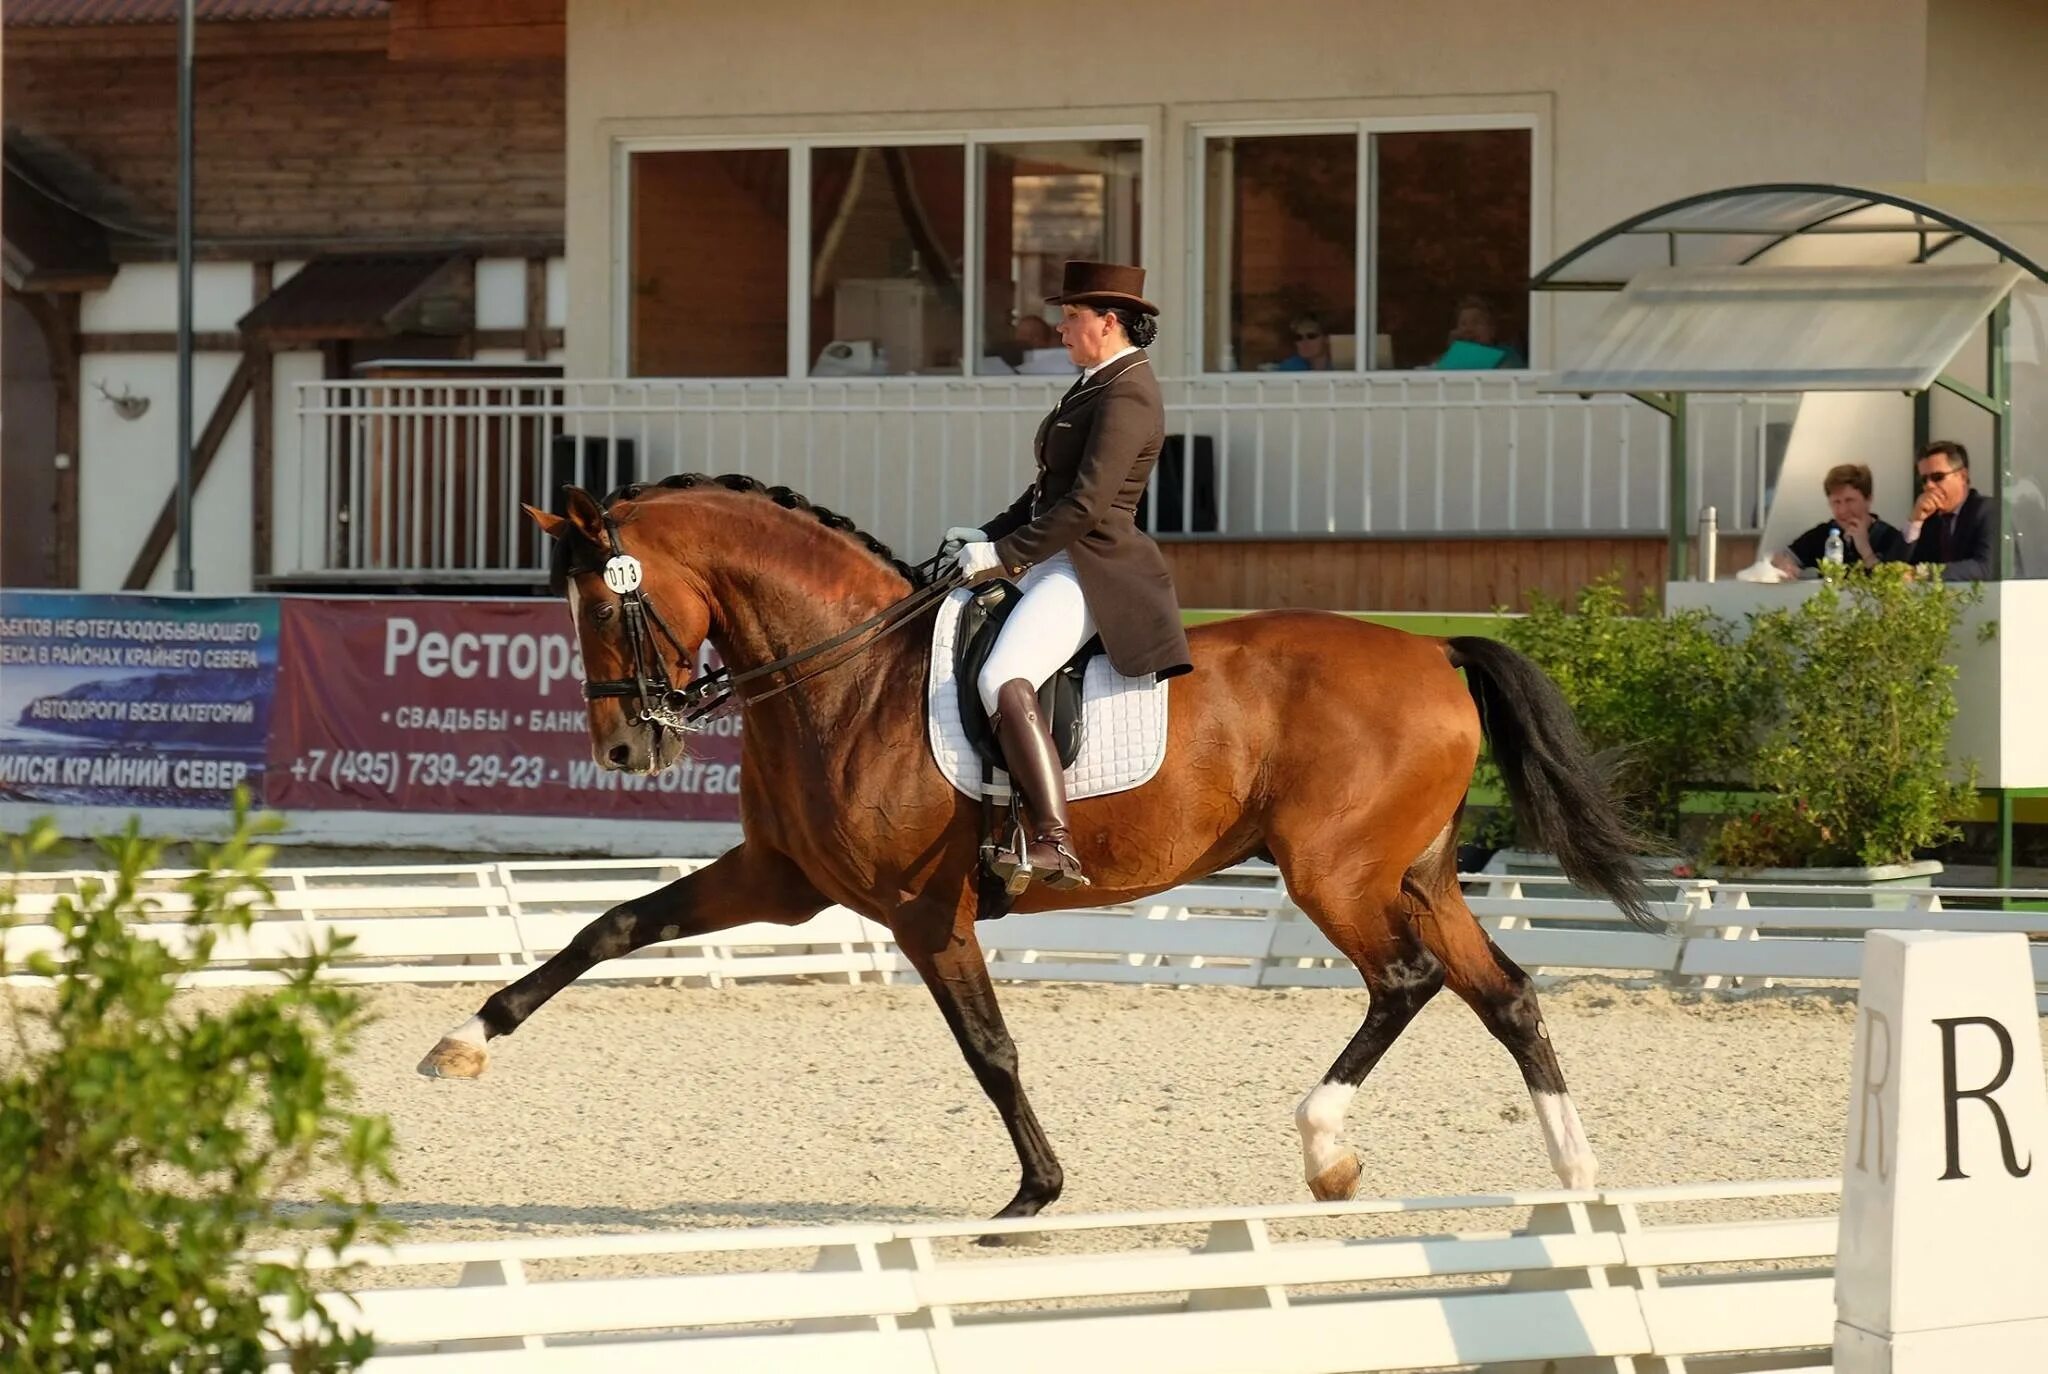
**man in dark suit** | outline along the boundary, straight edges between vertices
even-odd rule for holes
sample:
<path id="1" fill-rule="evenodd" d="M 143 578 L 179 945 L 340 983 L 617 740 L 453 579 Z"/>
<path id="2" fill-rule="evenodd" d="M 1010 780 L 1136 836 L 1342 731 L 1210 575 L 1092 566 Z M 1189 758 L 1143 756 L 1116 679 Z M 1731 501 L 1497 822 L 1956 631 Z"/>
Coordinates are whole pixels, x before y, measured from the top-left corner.
<path id="1" fill-rule="evenodd" d="M 1904 560 L 1912 564 L 1940 564 L 1944 582 L 1990 581 L 1998 576 L 1995 509 L 1993 503 L 1970 486 L 1967 451 L 1961 443 L 1937 439 L 1923 449 L 1915 465 L 1920 489 L 1903 534 L 1908 546 Z"/>

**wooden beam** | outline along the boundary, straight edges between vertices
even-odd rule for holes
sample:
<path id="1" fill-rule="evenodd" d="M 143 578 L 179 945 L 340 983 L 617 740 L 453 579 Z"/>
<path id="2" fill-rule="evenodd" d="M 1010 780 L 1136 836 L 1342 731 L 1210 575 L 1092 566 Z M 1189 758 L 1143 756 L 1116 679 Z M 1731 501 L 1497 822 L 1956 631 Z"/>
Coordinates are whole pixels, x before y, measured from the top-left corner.
<path id="1" fill-rule="evenodd" d="M 283 53 L 381 53 L 387 48 L 389 24 L 385 19 L 330 19 L 283 21 L 207 22 L 199 38 L 197 58 L 202 62 L 230 56 L 272 56 Z M 5 43 L 8 62 L 44 59 L 158 58 L 175 61 L 178 28 L 171 24 L 85 24 L 7 29 Z"/>
<path id="2" fill-rule="evenodd" d="M 178 348 L 176 331 L 96 331 L 79 335 L 81 353 L 175 353 Z M 240 352 L 243 348 L 243 338 L 238 332 L 220 331 L 216 332 L 196 332 L 193 337 L 194 352 Z"/>
<path id="3" fill-rule="evenodd" d="M 80 298 L 76 293 L 54 294 L 18 291 L 10 287 L 9 293 L 21 301 L 35 319 L 44 336 L 54 395 L 56 482 L 55 502 L 56 534 L 53 575 L 55 586 L 76 588 L 79 582 L 80 529 L 79 520 L 80 409 L 82 388 L 79 340 Z"/>
<path id="4" fill-rule="evenodd" d="M 547 276 L 548 258 L 534 256 L 526 261 L 525 324 L 524 350 L 527 360 L 545 360 L 548 350 L 546 339 L 547 323 Z"/>
<path id="5" fill-rule="evenodd" d="M 390 12 L 389 57 L 394 61 L 506 61 L 563 59 L 566 49 L 565 0 L 395 0 Z"/>
<path id="6" fill-rule="evenodd" d="M 539 332 L 539 348 L 536 352 L 528 329 L 492 329 L 475 331 L 472 337 L 475 349 L 521 349 L 526 351 L 526 358 L 544 361 L 549 350 L 565 347 L 563 330 L 559 328 L 546 328 Z"/>
<path id="7" fill-rule="evenodd" d="M 256 341 L 250 347 L 252 424 L 251 455 L 252 549 L 252 578 L 261 578 L 272 571 L 274 478 L 274 359 L 268 348 Z M 274 263 L 260 260 L 252 265 L 252 301 L 260 305 L 274 290 Z"/>
<path id="8" fill-rule="evenodd" d="M 480 238 L 452 238 L 444 234 L 410 237 L 366 232 L 358 236 L 308 235 L 268 237 L 201 237 L 194 246 L 197 261 L 233 261 L 307 259 L 326 253 L 369 254 L 435 254 L 498 258 L 557 257 L 565 251 L 562 238 L 519 234 Z M 157 242 L 122 241 L 110 249 L 117 263 L 158 263 L 175 261 L 175 244 L 167 237 Z"/>
<path id="9" fill-rule="evenodd" d="M 196 501 L 196 495 L 236 415 L 252 390 L 254 371 L 251 354 L 244 353 L 215 406 L 198 440 L 193 453 L 192 485 Z M 144 590 L 176 533 L 177 500 L 175 491 L 167 496 L 156 520 L 123 584 L 123 590 Z"/>

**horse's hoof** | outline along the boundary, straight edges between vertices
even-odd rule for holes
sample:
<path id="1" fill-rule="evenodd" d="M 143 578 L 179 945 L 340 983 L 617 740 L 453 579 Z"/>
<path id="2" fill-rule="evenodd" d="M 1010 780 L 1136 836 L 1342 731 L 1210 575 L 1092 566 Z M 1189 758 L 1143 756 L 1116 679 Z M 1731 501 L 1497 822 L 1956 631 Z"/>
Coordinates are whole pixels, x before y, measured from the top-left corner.
<path id="1" fill-rule="evenodd" d="M 1361 1167 L 1355 1150 L 1346 1149 L 1340 1158 L 1309 1180 L 1309 1189 L 1317 1201 L 1348 1201 L 1355 1197 L 1361 1176 Z"/>
<path id="2" fill-rule="evenodd" d="M 464 1041 L 443 1037 L 416 1068 L 424 1077 L 446 1079 L 476 1079 L 482 1075 L 488 1063 L 488 1054 L 484 1047 Z"/>

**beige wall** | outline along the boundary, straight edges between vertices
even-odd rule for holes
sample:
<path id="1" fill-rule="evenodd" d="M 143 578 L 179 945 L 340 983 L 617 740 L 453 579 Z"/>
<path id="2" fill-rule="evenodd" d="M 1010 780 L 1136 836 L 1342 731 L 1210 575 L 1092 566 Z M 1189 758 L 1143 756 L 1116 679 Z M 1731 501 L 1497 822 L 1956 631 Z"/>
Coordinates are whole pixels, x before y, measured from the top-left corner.
<path id="1" fill-rule="evenodd" d="M 2048 71 L 2048 4 L 2040 0 L 1931 0 L 1928 25 L 1927 126 L 1927 180 L 1935 182 L 2048 184 Z"/>
<path id="2" fill-rule="evenodd" d="M 1926 0 L 1467 0 L 1440 7 L 1388 0 L 1245 4 L 1242 0 L 1129 0 L 1113 7 L 1062 0 L 1003 6 L 947 0 L 871 0 L 833 7 L 806 0 L 754 0 L 732 6 L 652 0 L 568 0 L 568 232 L 571 375 L 622 371 L 613 322 L 614 140 L 621 137 L 1117 123 L 1149 129 L 1147 249 L 1158 297 L 1172 307 L 1186 300 L 1187 129 L 1190 122 L 1288 117 L 1510 112 L 1538 120 L 1535 255 L 1543 259 L 1624 215 L 1681 194 L 1739 182 L 1800 178 L 1850 182 L 1918 180 L 1925 174 Z"/>

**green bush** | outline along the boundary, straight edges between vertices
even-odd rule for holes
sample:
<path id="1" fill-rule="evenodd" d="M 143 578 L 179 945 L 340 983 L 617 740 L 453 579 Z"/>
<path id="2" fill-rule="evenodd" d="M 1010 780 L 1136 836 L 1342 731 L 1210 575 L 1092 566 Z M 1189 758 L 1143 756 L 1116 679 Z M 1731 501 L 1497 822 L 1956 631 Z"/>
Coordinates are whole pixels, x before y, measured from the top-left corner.
<path id="1" fill-rule="evenodd" d="M 50 991 L 24 995 L 0 985 L 0 1236 L 0 1368 L 25 1374 L 99 1368 L 121 1371 L 254 1370 L 265 1364 L 265 1334 L 288 1351 L 291 1370 L 349 1369 L 369 1356 L 368 1337 L 340 1335 L 315 1297 L 320 1285 L 303 1263 L 253 1262 L 243 1257 L 252 1240 L 286 1234 L 297 1247 L 339 1247 L 384 1231 L 369 1189 L 390 1177 L 388 1121 L 346 1110 L 352 1086 L 338 1065 L 365 1020 L 358 996 L 318 978 L 334 947 L 282 968 L 283 983 L 216 1011 L 173 1004 L 178 981 L 204 966 L 222 935 L 249 927 L 269 852 L 239 804 L 233 838 L 202 856 L 197 871 L 179 886 L 192 905 L 178 945 L 131 933 L 158 903 L 136 888 L 161 851 L 130 828 L 101 845 L 116 875 L 110 888 L 59 901 L 50 921 L 62 938 L 62 959 L 39 953 L 11 962 L 0 943 L 0 976 L 26 973 L 53 979 Z M 14 874 L 57 840 L 45 825 L 11 844 Z M 0 879 L 0 934 L 19 921 L 18 878 Z M 285 1208 L 276 1199 L 294 1188 L 318 1189 L 319 1207 Z"/>
<path id="2" fill-rule="evenodd" d="M 1829 570 L 1824 585 L 1797 607 L 1753 617 L 1748 645 L 1757 680 L 1769 687 L 1771 728 L 1755 757 L 1754 782 L 1772 794 L 1758 810 L 1726 820 L 1710 841 L 1709 860 L 1734 868 L 1785 866 L 1876 866 L 1903 862 L 1958 833 L 1947 818 L 1972 801 L 1974 777 L 1954 783 L 1947 774 L 1947 745 L 1955 708 L 1955 667 L 1944 661 L 1960 614 L 1981 592 L 1910 574 L 1904 565 L 1883 565 L 1873 570 Z"/>
<path id="3" fill-rule="evenodd" d="M 1536 595 L 1526 616 L 1506 623 L 1502 639 L 1534 660 L 1560 687 L 1590 745 L 1609 762 L 1618 795 L 1647 838 L 1668 853 L 1678 842 L 1681 797 L 1689 786 L 1744 779 L 1770 689 L 1752 668 L 1747 650 L 1729 623 L 1699 609 L 1661 617 L 1652 603 L 1631 606 L 1614 572 L 1581 589 L 1575 609 Z M 1500 785 L 1489 763 L 1485 781 Z"/>

